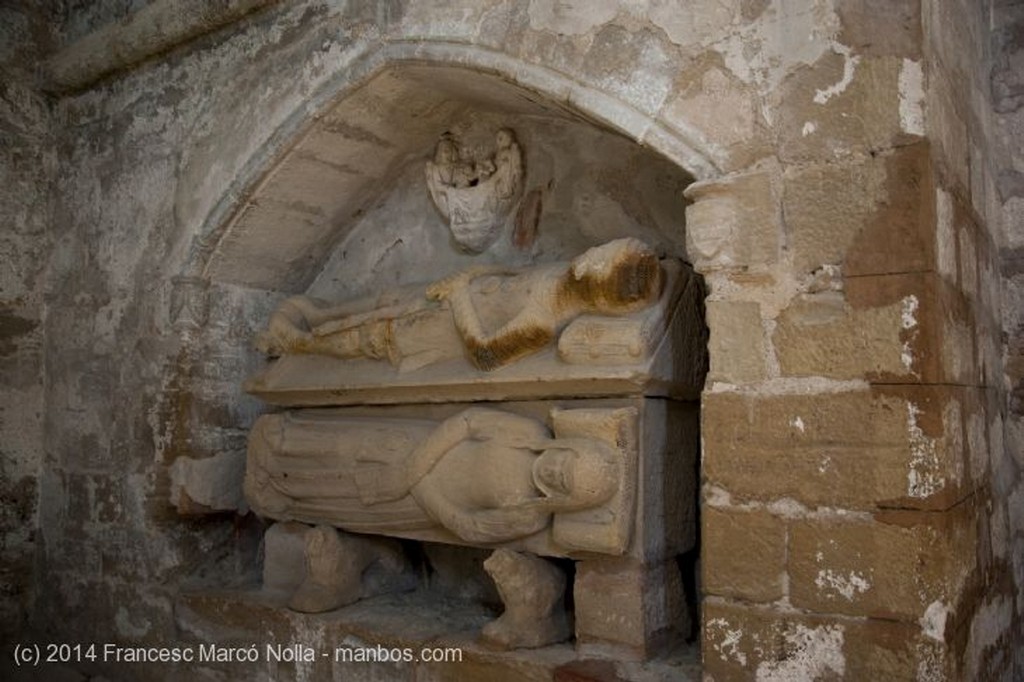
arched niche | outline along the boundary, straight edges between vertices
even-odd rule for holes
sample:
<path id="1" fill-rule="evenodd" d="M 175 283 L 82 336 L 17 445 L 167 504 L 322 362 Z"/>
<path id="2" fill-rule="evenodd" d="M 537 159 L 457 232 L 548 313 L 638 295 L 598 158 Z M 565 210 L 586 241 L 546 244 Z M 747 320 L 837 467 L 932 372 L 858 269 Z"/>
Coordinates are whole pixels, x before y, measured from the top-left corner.
<path id="1" fill-rule="evenodd" d="M 241 506 L 240 486 L 230 482 L 206 485 L 211 478 L 240 477 L 247 430 L 264 406 L 241 390 L 242 381 L 264 363 L 251 344 L 275 304 L 287 295 L 304 292 L 331 300 L 360 294 L 375 286 L 428 279 L 471 262 L 541 262 L 569 258 L 591 244 L 630 234 L 646 239 L 666 254 L 687 260 L 684 187 L 696 187 L 717 176 L 716 166 L 701 149 L 699 132 L 671 129 L 614 97 L 583 86 L 560 73 L 466 44 L 395 42 L 360 57 L 310 97 L 247 161 L 195 229 L 169 299 L 169 318 L 180 340 L 177 357 L 169 368 L 158 431 L 160 460 L 170 467 L 168 498 L 179 511 L 203 513 Z M 442 132 L 463 135 L 467 144 L 488 145 L 499 126 L 514 129 L 525 152 L 525 191 L 539 190 L 542 202 L 535 244 L 526 251 L 511 249 L 506 235 L 495 248 L 475 257 L 453 250 L 444 222 L 427 197 L 423 168 Z"/>
<path id="2" fill-rule="evenodd" d="M 637 236 L 664 253 L 685 258 L 683 190 L 694 178 L 665 157 L 586 117 L 584 113 L 492 74 L 457 66 L 400 63 L 389 66 L 312 117 L 289 145 L 245 194 L 218 232 L 216 244 L 203 268 L 205 278 L 248 288 L 333 297 L 363 294 L 377 286 L 423 281 L 471 263 L 549 261 L 569 258 L 592 245 L 623 236 Z M 454 249 L 439 213 L 431 206 L 424 184 L 424 166 L 441 134 L 450 131 L 465 148 L 485 153 L 500 128 L 513 129 L 526 156 L 525 190 L 540 202 L 536 240 L 524 248 L 513 248 L 508 233 L 482 255 L 465 255 Z"/>
<path id="3" fill-rule="evenodd" d="M 189 442 L 168 449 L 165 461 L 172 466 L 170 498 L 184 514 L 221 510 L 191 493 L 209 486 L 210 477 L 240 477 L 246 431 L 263 406 L 240 392 L 239 386 L 264 360 L 250 348 L 254 332 L 263 326 L 274 303 L 296 292 L 334 301 L 356 297 L 399 285 L 431 281 L 471 264 L 507 263 L 529 264 L 568 260 L 590 247 L 625 235 L 640 238 L 662 254 L 687 261 L 684 190 L 698 178 L 708 178 L 710 164 L 679 165 L 679 148 L 698 159 L 682 138 L 673 138 L 649 120 L 644 130 L 658 130 L 651 147 L 637 142 L 638 113 L 624 105 L 612 106 L 597 93 L 552 98 L 559 86 L 540 91 L 517 82 L 512 74 L 465 64 L 431 63 L 413 59 L 391 61 L 331 100 L 305 121 L 293 122 L 291 138 L 279 144 L 276 155 L 230 196 L 239 198 L 196 240 L 200 243 L 180 285 L 176 310 L 202 309 L 201 324 L 185 325 L 180 379 L 171 383 L 180 396 L 177 418 L 171 420 Z M 520 211 L 492 247 L 476 255 L 456 250 L 445 222 L 428 197 L 423 169 L 442 133 L 452 133 L 465 149 L 487 153 L 499 129 L 513 129 L 524 155 L 524 191 L 541 207 L 533 213 Z M 511 235 L 519 222 L 535 222 L 535 237 L 517 245 Z M 207 465 L 228 451 L 234 464 Z M 696 508 L 696 487 L 686 493 Z M 685 446 L 696 452 L 695 440 Z M 596 102 L 592 111 L 581 105 Z"/>

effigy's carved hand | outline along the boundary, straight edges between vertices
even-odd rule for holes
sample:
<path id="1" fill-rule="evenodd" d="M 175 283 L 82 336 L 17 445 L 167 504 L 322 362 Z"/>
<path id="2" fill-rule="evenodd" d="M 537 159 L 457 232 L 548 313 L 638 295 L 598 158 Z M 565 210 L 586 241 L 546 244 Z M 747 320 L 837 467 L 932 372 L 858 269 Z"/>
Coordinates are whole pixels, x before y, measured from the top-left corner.
<path id="1" fill-rule="evenodd" d="M 431 300 L 442 301 L 447 299 L 458 290 L 465 288 L 472 280 L 485 271 L 482 267 L 472 267 L 449 276 L 434 283 L 427 287 L 426 292 L 426 297 Z"/>
<path id="2" fill-rule="evenodd" d="M 255 346 L 258 351 L 272 357 L 277 357 L 292 352 L 300 351 L 313 341 L 312 333 L 293 328 L 282 327 L 272 329 L 258 334 L 255 340 Z"/>
<path id="3" fill-rule="evenodd" d="M 256 339 L 256 348 L 260 351 L 273 357 L 279 356 L 300 349 L 311 341 L 313 337 L 303 311 L 304 302 L 298 297 L 294 297 L 281 303 L 271 316 L 269 321 L 267 330 L 259 334 Z"/>
<path id="4" fill-rule="evenodd" d="M 496 265 L 478 265 L 469 267 L 442 279 L 428 286 L 426 290 L 426 297 L 431 300 L 442 301 L 449 298 L 458 291 L 466 288 L 473 280 L 485 275 L 505 275 L 510 276 L 520 274 L 522 269 Z"/>
<path id="5" fill-rule="evenodd" d="M 443 301 L 449 297 L 453 290 L 453 283 L 450 278 L 446 278 L 428 286 L 425 293 L 428 300 Z"/>

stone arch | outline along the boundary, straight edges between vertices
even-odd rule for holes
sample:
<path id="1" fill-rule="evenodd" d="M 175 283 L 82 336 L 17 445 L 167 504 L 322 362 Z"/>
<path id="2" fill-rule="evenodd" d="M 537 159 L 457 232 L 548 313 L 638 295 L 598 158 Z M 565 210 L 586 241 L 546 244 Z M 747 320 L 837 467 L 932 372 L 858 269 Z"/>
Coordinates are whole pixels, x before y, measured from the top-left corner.
<path id="1" fill-rule="evenodd" d="M 193 234 L 178 278 L 194 282 L 205 282 L 218 279 L 212 268 L 223 245 L 229 242 L 240 215 L 256 200 L 269 174 L 283 165 L 325 112 L 350 97 L 389 70 L 435 69 L 439 72 L 457 70 L 496 83 L 541 106 L 551 107 L 623 136 L 651 150 L 689 174 L 697 181 L 711 180 L 721 175 L 707 138 L 697 128 L 678 124 L 669 125 L 620 98 L 584 84 L 563 73 L 488 48 L 445 41 L 395 40 L 362 54 L 351 62 L 350 66 L 332 77 L 286 119 L 266 142 L 250 157 Z"/>

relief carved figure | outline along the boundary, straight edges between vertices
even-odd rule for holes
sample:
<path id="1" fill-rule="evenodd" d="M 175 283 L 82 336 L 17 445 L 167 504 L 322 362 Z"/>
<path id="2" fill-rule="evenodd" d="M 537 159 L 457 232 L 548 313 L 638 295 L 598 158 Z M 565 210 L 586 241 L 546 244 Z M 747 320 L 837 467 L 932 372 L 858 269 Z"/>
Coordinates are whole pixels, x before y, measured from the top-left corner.
<path id="1" fill-rule="evenodd" d="M 628 408 L 552 410 L 553 434 L 538 420 L 494 409 L 471 408 L 442 421 L 342 416 L 334 412 L 303 411 L 261 416 L 251 433 L 244 491 L 254 511 L 269 518 L 311 524 L 303 536 L 305 572 L 287 601 L 291 609 L 312 613 L 330 611 L 366 597 L 410 588 L 400 574 L 409 567 L 398 559 L 389 536 L 498 547 L 483 566 L 497 586 L 506 611 L 481 631 L 483 643 L 501 649 L 544 646 L 571 637 L 572 621 L 565 604 L 566 577 L 559 567 L 533 553 L 558 554 L 574 550 L 618 555 L 624 551 L 632 528 L 636 446 L 632 437 L 637 411 Z M 388 569 L 396 575 L 376 584 L 366 576 L 375 567 Z"/>
<path id="2" fill-rule="evenodd" d="M 496 152 L 493 157 L 473 162 L 463 160 L 457 142 L 447 132 L 437 143 L 434 159 L 426 163 L 426 182 L 432 200 L 448 224 L 456 243 L 462 250 L 472 253 L 482 253 L 498 239 L 508 216 L 522 194 L 523 178 L 522 153 L 511 129 L 501 129 L 496 136 Z"/>
<path id="3" fill-rule="evenodd" d="M 403 371 L 464 354 L 479 370 L 490 371 L 549 347 L 567 324 L 583 314 L 619 316 L 647 308 L 658 300 L 665 277 L 656 253 L 637 238 L 623 238 L 590 249 L 567 263 L 546 264 L 523 268 L 496 266 L 472 267 L 424 287 L 410 288 L 391 296 L 353 301 L 331 306 L 303 296 L 287 299 L 273 312 L 267 330 L 258 338 L 257 347 L 271 355 L 320 354 L 343 358 L 386 360 Z"/>
<path id="4" fill-rule="evenodd" d="M 245 485 L 246 496 L 255 512 L 276 519 L 328 524 L 354 532 L 443 539 L 470 544 L 496 544 L 530 536 L 548 528 L 556 515 L 597 507 L 617 492 L 623 473 L 614 447 L 596 438 L 555 438 L 536 420 L 496 410 L 473 407 L 438 424 L 430 421 L 344 418 L 293 413 L 262 416 L 251 434 Z"/>

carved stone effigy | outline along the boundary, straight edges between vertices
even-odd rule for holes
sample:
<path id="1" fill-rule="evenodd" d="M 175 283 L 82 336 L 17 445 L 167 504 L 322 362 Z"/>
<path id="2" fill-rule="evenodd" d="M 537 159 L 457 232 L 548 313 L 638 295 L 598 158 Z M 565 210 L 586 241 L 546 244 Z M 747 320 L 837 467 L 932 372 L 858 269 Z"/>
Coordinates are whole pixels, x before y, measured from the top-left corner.
<path id="1" fill-rule="evenodd" d="M 521 197 L 523 169 L 522 153 L 511 129 L 501 129 L 496 136 L 496 151 L 493 157 L 468 161 L 464 159 L 454 138 L 446 133 L 437 143 L 434 159 L 426 163 L 426 182 L 432 201 L 447 222 L 455 242 L 461 250 L 471 253 L 481 253 L 493 244 L 499 237 L 510 213 Z"/>
<path id="2" fill-rule="evenodd" d="M 493 409 L 471 408 L 439 423 L 424 420 L 350 417 L 304 411 L 262 416 L 256 423 L 250 439 L 245 491 L 254 512 L 281 521 L 327 523 L 349 531 L 478 546 L 506 546 L 554 556 L 583 550 L 616 555 L 624 553 L 630 537 L 636 478 L 636 411 L 630 408 L 599 410 L 558 410 L 553 413 L 554 435 L 537 420 Z"/>
<path id="3" fill-rule="evenodd" d="M 301 296 L 285 300 L 272 315 L 268 328 L 258 339 L 258 346 L 277 360 L 246 384 L 247 391 L 274 405 L 305 406 L 538 398 L 568 394 L 575 397 L 643 394 L 689 399 L 698 398 L 705 366 L 701 284 L 689 268 L 675 260 L 659 260 L 652 250 L 637 239 L 625 238 L 590 249 L 568 263 L 545 264 L 527 268 L 473 267 L 428 285 L 415 286 L 374 298 L 329 305 Z"/>
<path id="4" fill-rule="evenodd" d="M 697 397 L 705 364 L 700 282 L 684 264 L 660 258 L 644 243 L 629 237 L 591 248 L 570 261 L 523 268 L 474 267 L 431 283 L 375 297 L 330 305 L 303 296 L 286 300 L 276 309 L 257 343 L 272 359 L 269 367 L 247 383 L 247 391 L 291 410 L 257 419 L 250 438 L 244 491 L 254 512 L 271 519 L 309 524 L 305 578 L 289 601 L 296 610 L 331 610 L 368 594 L 359 577 L 379 552 L 354 533 L 493 548 L 497 551 L 485 566 L 506 603 L 506 614 L 485 628 L 482 640 L 498 648 L 540 646 L 569 637 L 572 620 L 564 611 L 565 577 L 542 557 L 569 557 L 579 561 L 574 591 L 577 614 L 605 614 L 604 580 L 626 586 L 612 615 L 575 618 L 576 645 L 617 643 L 637 657 L 649 656 L 678 626 L 679 584 L 676 557 L 693 546 L 695 534 L 696 407 L 677 400 Z M 611 620 L 635 611 L 635 628 L 610 627 Z M 468 405 L 479 400 L 499 401 L 486 408 Z M 449 179 L 471 169 L 453 167 Z"/>

